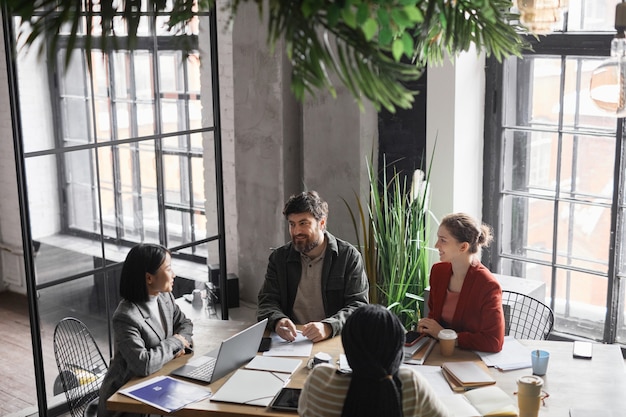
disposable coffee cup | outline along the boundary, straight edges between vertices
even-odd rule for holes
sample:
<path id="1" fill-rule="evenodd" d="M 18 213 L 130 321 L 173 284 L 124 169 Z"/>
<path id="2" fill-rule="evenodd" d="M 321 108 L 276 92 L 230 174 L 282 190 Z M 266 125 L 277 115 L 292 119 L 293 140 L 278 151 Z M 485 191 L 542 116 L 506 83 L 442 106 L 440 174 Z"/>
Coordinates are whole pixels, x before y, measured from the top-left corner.
<path id="1" fill-rule="evenodd" d="M 438 334 L 441 355 L 447 357 L 452 356 L 454 353 L 457 336 L 457 334 L 454 330 L 450 329 L 442 329 Z"/>
<path id="2" fill-rule="evenodd" d="M 199 289 L 194 289 L 192 292 L 192 306 L 197 308 L 202 307 L 203 304 L 201 292 Z"/>
<path id="3" fill-rule="evenodd" d="M 533 374 L 535 375 L 542 376 L 546 374 L 550 355 L 548 351 L 542 350 L 532 350 L 531 353 L 531 359 Z"/>
<path id="4" fill-rule="evenodd" d="M 519 417 L 538 417 L 542 396 L 542 390 L 544 382 L 542 378 L 534 375 L 530 376 L 522 376 L 517 381 L 518 393 L 517 391 L 519 413 Z"/>
<path id="5" fill-rule="evenodd" d="M 331 355 L 327 353 L 323 352 L 319 352 L 315 354 L 313 358 L 310 358 L 307 364 L 307 368 L 311 369 L 315 366 L 324 363 L 331 363 L 332 359 Z"/>

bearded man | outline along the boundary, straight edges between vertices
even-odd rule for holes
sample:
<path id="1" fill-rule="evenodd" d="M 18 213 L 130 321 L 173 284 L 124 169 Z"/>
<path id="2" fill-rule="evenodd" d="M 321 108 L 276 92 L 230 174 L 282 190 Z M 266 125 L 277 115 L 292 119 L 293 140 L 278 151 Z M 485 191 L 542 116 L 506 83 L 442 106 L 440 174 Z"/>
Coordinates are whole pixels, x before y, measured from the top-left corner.
<path id="1" fill-rule="evenodd" d="M 290 196 L 284 207 L 283 214 L 288 222 L 291 241 L 283 246 L 274 250 L 270 256 L 264 283 L 258 294 L 257 320 L 268 318 L 268 327 L 285 340 L 292 341 L 297 337 L 296 324 L 302 325 L 302 336 L 317 342 L 339 334 L 348 316 L 359 307 L 368 303 L 369 282 L 364 271 L 362 258 L 358 250 L 349 243 L 335 237 L 326 230 L 328 211 L 328 205 L 314 190 Z"/>

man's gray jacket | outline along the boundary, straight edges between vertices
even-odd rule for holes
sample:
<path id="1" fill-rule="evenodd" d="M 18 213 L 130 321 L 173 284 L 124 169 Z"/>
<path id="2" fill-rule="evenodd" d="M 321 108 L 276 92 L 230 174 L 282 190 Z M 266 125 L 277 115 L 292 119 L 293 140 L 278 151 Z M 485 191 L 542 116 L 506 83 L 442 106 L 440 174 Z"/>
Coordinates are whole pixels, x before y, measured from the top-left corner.
<path id="1" fill-rule="evenodd" d="M 326 317 L 322 322 L 327 323 L 332 327 L 332 336 L 339 334 L 348 316 L 358 307 L 368 303 L 369 283 L 363 267 L 363 263 L 361 255 L 356 248 L 349 243 L 336 238 L 332 234 L 325 232 L 327 243 L 322 270 L 322 299 Z M 293 244 L 290 242 L 285 245 L 274 250 L 270 256 L 264 283 L 258 294 L 258 301 L 257 320 L 269 319 L 268 328 L 273 331 L 277 321 L 287 317 L 295 322 L 293 311 L 293 305 L 295 300 L 302 271 L 301 254 L 293 248 Z"/>

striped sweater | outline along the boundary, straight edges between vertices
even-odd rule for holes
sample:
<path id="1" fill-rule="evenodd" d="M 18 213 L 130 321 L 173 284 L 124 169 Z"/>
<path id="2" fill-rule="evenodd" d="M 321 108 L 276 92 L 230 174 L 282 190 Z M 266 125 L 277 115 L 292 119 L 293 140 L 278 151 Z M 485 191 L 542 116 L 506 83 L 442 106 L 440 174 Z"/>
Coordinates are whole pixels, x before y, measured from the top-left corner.
<path id="1" fill-rule="evenodd" d="M 344 401 L 352 378 L 348 375 L 337 374 L 334 367 L 327 365 L 319 365 L 312 369 L 305 383 L 299 401 L 298 413 L 300 417 L 341 417 Z M 399 375 L 402 385 L 402 400 L 404 417 L 448 417 L 452 415 L 438 398 L 424 377 L 410 369 L 402 366 L 399 371 Z"/>

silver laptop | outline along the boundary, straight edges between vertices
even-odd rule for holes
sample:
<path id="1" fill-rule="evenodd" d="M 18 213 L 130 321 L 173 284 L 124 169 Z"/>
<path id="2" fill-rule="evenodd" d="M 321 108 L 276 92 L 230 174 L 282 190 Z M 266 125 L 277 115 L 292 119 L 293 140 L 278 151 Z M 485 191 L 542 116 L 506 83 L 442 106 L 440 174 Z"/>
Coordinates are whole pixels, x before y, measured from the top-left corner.
<path id="1" fill-rule="evenodd" d="M 252 359 L 257 354 L 261 340 L 267 324 L 268 318 L 257 323 L 223 341 L 218 348 L 204 355 L 198 356 L 191 359 L 184 365 L 174 370 L 171 374 L 204 382 L 209 383 L 213 382 L 240 367 Z"/>

